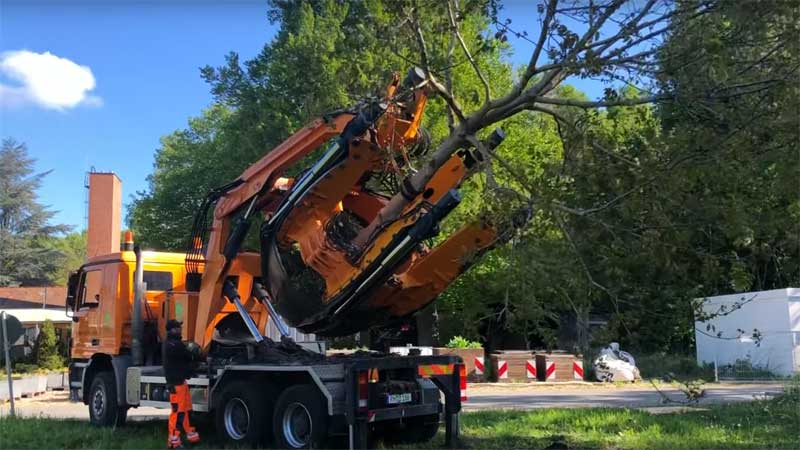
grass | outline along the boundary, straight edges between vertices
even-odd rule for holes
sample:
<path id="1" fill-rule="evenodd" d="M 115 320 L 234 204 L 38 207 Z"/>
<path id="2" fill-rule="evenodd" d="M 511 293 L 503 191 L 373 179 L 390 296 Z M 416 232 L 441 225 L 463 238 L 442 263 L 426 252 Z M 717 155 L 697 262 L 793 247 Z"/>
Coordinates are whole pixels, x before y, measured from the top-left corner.
<path id="1" fill-rule="evenodd" d="M 525 412 L 517 411 L 488 411 L 462 414 L 462 441 L 471 449 L 517 448 L 622 449 L 680 449 L 800 449 L 800 392 L 796 391 L 775 399 L 711 407 L 707 410 L 678 414 L 653 414 L 631 409 L 556 409 Z M 0 418 L 0 449 L 35 449 L 54 448 L 77 449 L 133 449 L 164 448 L 166 441 L 166 423 L 162 421 L 134 422 L 116 430 L 95 428 L 84 422 L 73 420 Z M 442 448 L 444 439 L 442 431 L 424 448 Z M 205 439 L 203 448 L 218 445 L 211 439 Z"/>

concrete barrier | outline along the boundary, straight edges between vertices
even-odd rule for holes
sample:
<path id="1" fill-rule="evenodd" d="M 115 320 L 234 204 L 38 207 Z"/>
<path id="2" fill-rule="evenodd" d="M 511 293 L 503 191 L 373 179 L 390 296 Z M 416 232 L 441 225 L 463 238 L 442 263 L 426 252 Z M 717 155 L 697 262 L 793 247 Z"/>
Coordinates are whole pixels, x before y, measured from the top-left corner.
<path id="1" fill-rule="evenodd" d="M 48 390 L 62 390 L 67 388 L 68 375 L 65 371 L 60 373 L 52 373 L 47 375 L 47 386 L 46 386 Z"/>
<path id="2" fill-rule="evenodd" d="M 15 398 L 27 397 L 44 393 L 48 390 L 59 389 L 65 388 L 68 377 L 66 373 L 55 373 L 43 375 L 29 375 L 13 380 L 13 390 Z M 6 379 L 0 381 L 0 401 L 5 401 L 9 400 L 8 383 Z"/>

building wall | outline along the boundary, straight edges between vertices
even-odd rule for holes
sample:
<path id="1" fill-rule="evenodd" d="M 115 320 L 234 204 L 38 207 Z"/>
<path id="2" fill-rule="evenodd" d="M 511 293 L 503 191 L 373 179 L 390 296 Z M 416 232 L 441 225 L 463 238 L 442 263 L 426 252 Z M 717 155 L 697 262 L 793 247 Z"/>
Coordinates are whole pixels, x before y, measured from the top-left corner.
<path id="1" fill-rule="evenodd" d="M 698 363 L 716 363 L 720 365 L 732 364 L 739 360 L 747 360 L 754 366 L 766 369 L 777 375 L 789 376 L 798 370 L 798 344 L 800 344 L 800 289 L 783 289 L 779 290 L 756 292 L 707 298 L 703 306 L 703 311 L 709 314 L 717 312 L 723 304 L 729 310 L 738 303 L 742 304 L 741 308 L 708 321 L 695 323 L 697 354 Z M 751 337 L 755 328 L 761 335 L 760 341 Z M 740 329 L 745 332 L 742 338 L 736 338 L 741 334 Z M 721 338 L 706 335 L 708 334 L 715 336 L 721 332 Z"/>

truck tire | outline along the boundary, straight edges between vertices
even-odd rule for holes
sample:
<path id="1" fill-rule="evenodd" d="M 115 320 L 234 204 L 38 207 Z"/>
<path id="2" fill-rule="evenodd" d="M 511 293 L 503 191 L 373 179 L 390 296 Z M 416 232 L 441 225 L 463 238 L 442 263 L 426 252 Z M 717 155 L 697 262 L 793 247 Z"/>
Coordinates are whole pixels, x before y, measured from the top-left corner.
<path id="1" fill-rule="evenodd" d="M 263 393 L 250 383 L 238 381 L 231 383 L 223 388 L 219 403 L 216 408 L 216 431 L 229 442 L 236 444 L 241 444 L 255 447 L 265 444 L 268 438 L 270 402 Z"/>
<path id="2" fill-rule="evenodd" d="M 437 434 L 439 427 L 439 416 L 437 415 L 411 417 L 406 419 L 406 423 L 405 430 L 402 441 L 406 443 L 424 443 L 429 441 Z"/>
<path id="3" fill-rule="evenodd" d="M 108 427 L 113 426 L 124 426 L 127 415 L 127 408 L 119 407 L 117 399 L 117 392 L 114 374 L 110 371 L 104 371 L 96 374 L 92 381 L 89 394 L 89 403 L 90 423 L 96 426 Z"/>
<path id="4" fill-rule="evenodd" d="M 284 390 L 277 400 L 274 412 L 273 427 L 276 448 L 299 449 L 305 449 L 322 448 L 325 444 L 327 433 L 328 416 L 323 399 L 314 385 L 296 385 Z"/>

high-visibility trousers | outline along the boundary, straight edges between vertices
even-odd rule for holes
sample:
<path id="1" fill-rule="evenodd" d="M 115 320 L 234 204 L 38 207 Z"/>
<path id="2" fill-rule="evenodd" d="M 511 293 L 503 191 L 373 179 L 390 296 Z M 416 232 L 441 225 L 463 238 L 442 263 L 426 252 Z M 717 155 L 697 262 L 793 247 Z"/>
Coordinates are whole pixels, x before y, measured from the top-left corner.
<path id="1" fill-rule="evenodd" d="M 181 438 L 181 432 L 185 433 L 187 441 L 191 443 L 196 443 L 200 441 L 200 438 L 194 427 L 190 426 L 189 416 L 192 409 L 191 398 L 187 383 L 185 381 L 179 385 L 169 385 L 170 400 L 171 408 L 168 424 L 168 448 L 176 448 L 182 445 Z"/>

